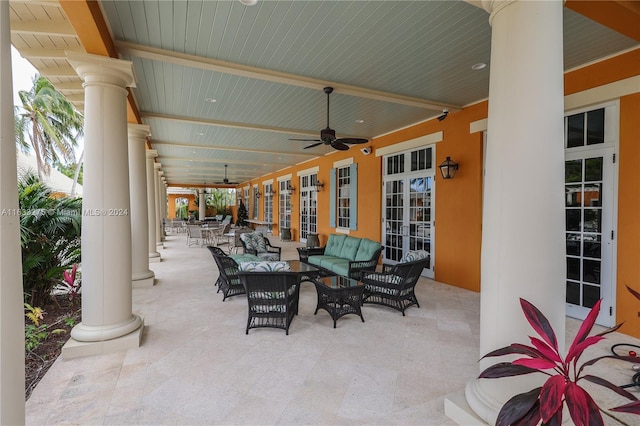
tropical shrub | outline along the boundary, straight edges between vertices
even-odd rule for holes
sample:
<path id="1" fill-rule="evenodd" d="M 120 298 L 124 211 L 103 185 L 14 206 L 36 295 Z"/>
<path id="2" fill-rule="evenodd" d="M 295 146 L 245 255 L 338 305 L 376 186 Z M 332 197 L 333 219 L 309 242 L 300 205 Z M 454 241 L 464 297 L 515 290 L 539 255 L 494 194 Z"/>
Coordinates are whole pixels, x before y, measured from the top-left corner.
<path id="1" fill-rule="evenodd" d="M 81 214 L 82 200 L 77 198 L 52 198 L 52 190 L 48 187 L 33 173 L 29 172 L 20 177 L 18 184 L 20 215 L 20 233 L 22 253 L 23 287 L 25 298 L 33 306 L 45 304 L 51 296 L 52 289 L 63 281 L 63 272 L 80 262 L 81 252 Z"/>
<path id="2" fill-rule="evenodd" d="M 25 325 L 25 348 L 28 353 L 36 349 L 46 340 L 49 335 L 48 325 L 40 323 L 45 313 L 40 307 L 33 307 L 27 303 L 24 303 L 25 311 L 25 316 L 32 322 Z M 65 333 L 65 330 L 61 329 L 57 329 L 50 332 L 56 334 Z"/>
<path id="3" fill-rule="evenodd" d="M 72 308 L 76 308 L 75 307 L 78 301 L 78 297 L 80 293 L 81 287 L 81 280 L 77 273 L 77 269 L 78 265 L 74 264 L 71 270 L 71 272 L 63 271 L 63 278 L 61 286 L 64 290 L 68 296 Z"/>
<path id="4" fill-rule="evenodd" d="M 618 329 L 621 324 L 596 335 L 589 336 L 600 310 L 600 299 L 593 307 L 577 333 L 565 358 L 560 355 L 556 335 L 547 318 L 532 304 L 524 299 L 520 299 L 521 307 L 528 322 L 540 337 L 529 337 L 533 346 L 514 343 L 508 346 L 491 352 L 484 357 L 491 357 L 507 355 L 525 355 L 511 362 L 501 362 L 486 369 L 480 374 L 479 378 L 496 378 L 509 377 L 534 373 L 541 373 L 549 376 L 543 386 L 515 396 L 505 403 L 498 416 L 496 424 L 500 426 L 513 425 L 555 425 L 562 425 L 563 406 L 566 406 L 574 424 L 578 426 L 588 425 L 598 426 L 604 424 L 600 408 L 589 394 L 578 382 L 584 380 L 605 387 L 633 402 L 611 409 L 611 411 L 640 414 L 640 403 L 634 395 L 622 388 L 600 377 L 587 374 L 584 369 L 605 358 L 614 358 L 637 363 L 637 358 L 629 357 L 601 356 L 578 365 L 578 360 L 586 349 L 602 340 L 603 336 Z"/>

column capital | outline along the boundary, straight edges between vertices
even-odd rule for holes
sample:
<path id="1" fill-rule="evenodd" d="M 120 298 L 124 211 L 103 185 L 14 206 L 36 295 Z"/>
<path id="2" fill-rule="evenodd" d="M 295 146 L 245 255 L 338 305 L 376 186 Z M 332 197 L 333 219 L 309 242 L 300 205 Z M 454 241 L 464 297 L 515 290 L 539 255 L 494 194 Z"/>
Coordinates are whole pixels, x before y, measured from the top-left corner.
<path id="1" fill-rule="evenodd" d="M 85 85 L 95 83 L 108 83 L 117 85 L 123 88 L 128 87 L 135 87 L 135 81 L 132 62 L 98 55 L 79 53 L 80 52 L 66 51 L 67 59 L 71 65 L 82 79 Z"/>
<path id="2" fill-rule="evenodd" d="M 127 126 L 128 134 L 129 138 L 135 138 L 146 139 L 146 137 L 150 136 L 150 125 L 138 124 L 128 123 L 128 128 Z"/>
<path id="3" fill-rule="evenodd" d="M 146 152 L 146 158 L 149 159 L 153 159 L 157 157 L 158 155 L 158 154 L 157 150 L 147 149 Z"/>

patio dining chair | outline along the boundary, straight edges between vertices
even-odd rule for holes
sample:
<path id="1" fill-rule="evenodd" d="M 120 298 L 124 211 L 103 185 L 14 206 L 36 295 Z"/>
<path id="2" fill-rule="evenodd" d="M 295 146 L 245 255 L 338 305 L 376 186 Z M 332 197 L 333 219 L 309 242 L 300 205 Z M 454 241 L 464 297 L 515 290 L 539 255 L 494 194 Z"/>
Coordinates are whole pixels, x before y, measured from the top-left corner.
<path id="1" fill-rule="evenodd" d="M 206 236 L 204 234 L 200 225 L 187 225 L 187 246 L 197 245 L 199 246 L 203 246 L 207 240 Z"/>
<path id="2" fill-rule="evenodd" d="M 248 317 L 245 333 L 248 334 L 249 329 L 267 327 L 284 329 L 287 335 L 292 321 L 297 311 L 299 292 L 299 273 L 290 271 L 287 262 L 242 262 L 238 274 L 245 287 L 248 304 Z"/>
<path id="3" fill-rule="evenodd" d="M 405 317 L 405 311 L 409 306 L 416 305 L 419 309 L 420 305 L 415 294 L 415 287 L 424 268 L 429 267 L 430 257 L 429 253 L 423 250 L 408 252 L 403 258 L 400 263 L 393 265 L 383 264 L 382 272 L 362 272 L 360 279 L 364 284 L 363 304 L 368 303 L 382 305 L 390 307 L 400 311 Z"/>
<path id="4" fill-rule="evenodd" d="M 219 276 L 216 282 L 218 288 L 223 294 L 223 302 L 229 297 L 246 293 L 245 289 L 238 275 L 238 265 L 235 260 L 228 256 L 219 247 L 207 246 L 211 253 L 218 267 L 219 272 Z"/>

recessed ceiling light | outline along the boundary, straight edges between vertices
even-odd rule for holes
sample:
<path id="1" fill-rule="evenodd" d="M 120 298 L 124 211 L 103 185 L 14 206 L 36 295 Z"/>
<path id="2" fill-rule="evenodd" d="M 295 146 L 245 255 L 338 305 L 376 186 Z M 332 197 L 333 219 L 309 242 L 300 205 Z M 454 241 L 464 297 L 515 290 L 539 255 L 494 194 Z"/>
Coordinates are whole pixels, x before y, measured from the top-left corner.
<path id="1" fill-rule="evenodd" d="M 210 103 L 214 103 L 218 101 L 214 98 L 208 97 L 209 98 L 205 98 L 205 101 Z"/>
<path id="2" fill-rule="evenodd" d="M 477 63 L 471 66 L 472 70 L 479 70 L 483 69 L 488 65 L 485 63 Z"/>
<path id="3" fill-rule="evenodd" d="M 365 122 L 366 121 L 362 119 L 358 119 L 356 120 L 355 121 L 355 122 L 360 124 Z"/>
<path id="4" fill-rule="evenodd" d="M 241 3 L 247 6 L 252 6 L 256 4 L 257 4 L 257 0 L 240 0 Z"/>
<path id="5" fill-rule="evenodd" d="M 198 136 L 202 136 L 205 134 L 201 132 L 199 132 L 195 134 Z"/>

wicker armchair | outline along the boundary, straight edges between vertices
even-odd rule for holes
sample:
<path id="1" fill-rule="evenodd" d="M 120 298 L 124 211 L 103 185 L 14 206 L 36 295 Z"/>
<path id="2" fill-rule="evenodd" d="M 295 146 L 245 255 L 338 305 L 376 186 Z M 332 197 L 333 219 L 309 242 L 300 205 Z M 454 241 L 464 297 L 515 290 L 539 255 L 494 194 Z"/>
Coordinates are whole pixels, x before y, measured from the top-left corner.
<path id="1" fill-rule="evenodd" d="M 388 306 L 402 312 L 403 316 L 405 315 L 405 309 L 413 305 L 420 306 L 415 294 L 415 287 L 424 268 L 429 267 L 430 257 L 427 252 L 421 252 L 426 254 L 426 256 L 420 254 L 416 260 L 410 260 L 393 265 L 384 264 L 382 272 L 362 272 L 360 279 L 365 285 L 363 299 L 363 303 L 369 303 Z"/>
<path id="2" fill-rule="evenodd" d="M 218 285 L 218 290 L 223 292 L 223 301 L 229 297 L 245 293 L 245 289 L 238 275 L 238 264 L 232 258 L 227 256 L 219 247 L 211 246 L 207 246 L 211 253 L 219 269 L 219 276 L 216 285 Z"/>
<path id="3" fill-rule="evenodd" d="M 258 256 L 260 259 L 268 261 L 279 261 L 281 258 L 281 247 L 272 246 L 267 238 L 263 236 L 263 234 L 259 232 L 255 232 L 251 233 L 244 233 L 240 235 L 240 241 L 244 250 L 244 253 L 252 254 Z"/>
<path id="4" fill-rule="evenodd" d="M 299 292 L 299 275 L 295 272 L 250 272 L 240 271 L 238 274 L 246 289 L 248 304 L 248 317 L 246 329 L 246 335 L 250 328 L 260 328 L 267 327 L 284 329 L 287 335 L 291 323 L 297 311 Z"/>

